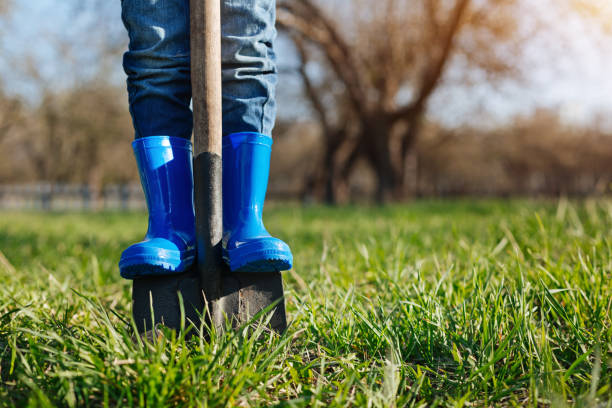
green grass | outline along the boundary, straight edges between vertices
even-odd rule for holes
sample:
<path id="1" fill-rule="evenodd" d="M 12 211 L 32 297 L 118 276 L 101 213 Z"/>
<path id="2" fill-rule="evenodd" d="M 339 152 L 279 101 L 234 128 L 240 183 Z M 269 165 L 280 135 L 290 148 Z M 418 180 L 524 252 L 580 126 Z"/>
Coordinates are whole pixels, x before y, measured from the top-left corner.
<path id="1" fill-rule="evenodd" d="M 130 324 L 130 282 L 120 279 L 116 265 L 121 249 L 144 235 L 145 214 L 70 214 L 0 213 L 0 405 L 35 406 L 374 406 L 612 406 L 612 201 L 563 202 L 489 201 L 422 202 L 384 208 L 354 207 L 344 208 L 269 206 L 266 211 L 267 228 L 290 243 L 294 251 L 296 269 L 285 274 L 290 327 L 285 335 L 249 336 L 246 329 L 215 336 L 211 342 L 168 335 L 154 344 L 135 341 Z"/>

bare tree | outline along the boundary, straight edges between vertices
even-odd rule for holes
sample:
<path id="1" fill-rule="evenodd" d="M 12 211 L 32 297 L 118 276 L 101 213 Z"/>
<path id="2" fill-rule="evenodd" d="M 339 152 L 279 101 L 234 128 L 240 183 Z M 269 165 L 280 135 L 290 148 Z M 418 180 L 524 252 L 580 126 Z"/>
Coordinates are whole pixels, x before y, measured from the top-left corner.
<path id="1" fill-rule="evenodd" d="M 612 178 L 612 134 L 608 133 L 595 122 L 584 125 L 571 125 L 566 122 L 557 110 L 539 109 L 527 116 L 517 116 L 505 126 L 486 130 L 470 127 L 447 129 L 428 122 L 417 150 L 423 163 L 419 175 L 421 192 L 425 195 L 491 195 L 502 196 L 515 195 L 544 196 L 609 194 Z"/>
<path id="2" fill-rule="evenodd" d="M 21 101 L 17 98 L 5 96 L 0 89 L 0 143 L 4 140 L 13 127 L 22 122 L 24 118 L 23 111 L 23 107 Z"/>
<path id="3" fill-rule="evenodd" d="M 303 80 L 305 92 L 321 125 L 324 141 L 324 150 L 322 162 L 310 185 L 315 191 L 323 191 L 326 201 L 337 201 L 339 188 L 345 185 L 359 159 L 365 159 L 375 172 L 378 182 L 377 197 L 379 201 L 404 198 L 410 193 L 406 168 L 418 137 L 429 99 L 441 83 L 454 57 L 461 63 L 495 76 L 504 76 L 513 72 L 510 49 L 503 50 L 499 45 L 509 40 L 516 31 L 514 0 L 423 0 L 419 1 L 385 0 L 360 0 L 336 9 L 313 0 L 284 0 L 279 3 L 278 19 L 280 28 L 292 38 L 301 59 L 300 74 Z M 309 75 L 308 68 L 312 63 L 324 67 L 324 75 Z"/>
<path id="4" fill-rule="evenodd" d="M 101 0 L 71 0 L 68 13 L 79 22 L 78 35 L 67 36 L 60 30 L 44 33 L 46 44 L 57 57 L 53 63 L 55 70 L 49 70 L 41 64 L 36 49 L 3 55 L 10 59 L 14 74 L 29 84 L 37 98 L 37 104 L 21 103 L 17 97 L 12 99 L 0 97 L 0 141 L 12 133 L 10 143 L 4 145 L 4 149 L 19 150 L 19 157 L 27 160 L 33 178 L 42 181 L 87 183 L 94 195 L 100 192 L 105 176 L 124 178 L 123 169 L 133 170 L 132 161 L 127 159 L 130 151 L 129 142 L 133 135 L 126 102 L 124 85 L 115 83 L 110 79 L 121 63 L 120 57 L 128 38 L 121 25 L 118 4 Z M 28 120 L 23 122 L 16 128 L 17 119 L 25 115 L 26 109 Z M 109 23 L 99 24 L 101 19 Z"/>
<path id="5" fill-rule="evenodd" d="M 30 113 L 29 137 L 24 138 L 20 147 L 30 159 L 37 179 L 53 182 L 77 182 L 89 184 L 94 192 L 99 191 L 104 173 L 114 166 L 125 167 L 120 159 L 126 159 L 123 155 L 117 156 L 117 149 L 121 149 L 129 152 L 128 143 L 132 136 L 130 120 L 123 96 L 116 88 L 95 82 L 58 94 L 48 93 L 37 109 Z"/>
<path id="6" fill-rule="evenodd" d="M 5 14 L 8 12 L 12 2 L 11 0 L 0 0 L 0 15 Z"/>
<path id="7" fill-rule="evenodd" d="M 565 0 L 570 13 L 577 13 L 588 20 L 593 21 L 601 27 L 604 32 L 612 33 L 612 4 L 606 0 Z"/>

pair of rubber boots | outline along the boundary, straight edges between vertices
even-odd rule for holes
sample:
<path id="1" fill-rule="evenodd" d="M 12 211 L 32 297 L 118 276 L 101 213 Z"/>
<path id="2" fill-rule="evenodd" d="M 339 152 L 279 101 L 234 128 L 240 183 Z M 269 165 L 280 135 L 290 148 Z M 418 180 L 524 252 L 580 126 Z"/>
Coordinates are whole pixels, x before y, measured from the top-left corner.
<path id="1" fill-rule="evenodd" d="M 194 263 L 196 255 L 192 150 L 191 141 L 182 138 L 163 136 L 154 136 L 134 140 L 133 147 L 149 212 L 148 231 L 144 240 L 129 247 L 122 254 L 119 264 L 121 276 L 129 280 L 143 276 L 179 274 L 185 271 Z M 223 144 L 223 257 L 232 272 L 273 272 L 292 268 L 292 254 L 287 244 L 269 234 L 263 225 L 262 214 L 268 180 L 272 138 L 256 133 L 245 132 L 225 136 Z"/>

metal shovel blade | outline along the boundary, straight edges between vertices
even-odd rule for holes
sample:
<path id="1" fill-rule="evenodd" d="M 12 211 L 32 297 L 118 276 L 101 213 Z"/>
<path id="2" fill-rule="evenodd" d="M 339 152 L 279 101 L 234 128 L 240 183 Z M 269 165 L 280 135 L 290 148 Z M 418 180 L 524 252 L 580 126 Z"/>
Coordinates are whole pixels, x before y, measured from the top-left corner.
<path id="1" fill-rule="evenodd" d="M 181 274 L 161 276 L 147 276 L 133 280 L 132 301 L 133 316 L 139 333 L 146 333 L 160 324 L 174 330 L 178 330 L 191 324 L 196 328 L 200 328 L 200 315 L 203 308 L 203 298 L 198 273 L 192 270 Z"/>
<path id="2" fill-rule="evenodd" d="M 256 323 L 261 319 L 265 321 L 269 316 L 268 328 L 278 333 L 283 333 L 287 327 L 283 286 L 282 276 L 280 272 L 270 272 L 268 273 L 234 273 L 226 274 L 222 280 L 223 292 L 220 302 L 220 306 L 227 317 L 231 317 L 233 327 L 237 328 L 249 322 Z"/>

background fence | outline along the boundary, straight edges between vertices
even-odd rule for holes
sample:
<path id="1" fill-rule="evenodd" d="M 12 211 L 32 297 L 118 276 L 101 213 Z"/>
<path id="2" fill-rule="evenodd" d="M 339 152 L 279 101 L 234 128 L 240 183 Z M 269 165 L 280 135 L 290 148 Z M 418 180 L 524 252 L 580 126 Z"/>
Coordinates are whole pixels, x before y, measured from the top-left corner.
<path id="1" fill-rule="evenodd" d="M 69 210 L 124 210 L 143 210 L 146 206 L 142 189 L 139 184 L 108 185 L 104 187 L 99 194 L 95 194 L 88 185 L 69 184 L 34 183 L 34 184 L 0 185 L 0 209 L 8 210 L 16 209 L 56 211 Z"/>
<path id="2" fill-rule="evenodd" d="M 141 185 L 136 183 L 122 184 L 113 184 L 103 187 L 98 195 L 91 187 L 85 184 L 49 183 L 30 183 L 24 184 L 0 185 L 0 210 L 74 211 L 123 211 L 146 210 L 146 204 Z M 270 189 L 267 197 L 278 200 L 294 200 L 300 198 L 290 187 L 281 185 Z"/>

